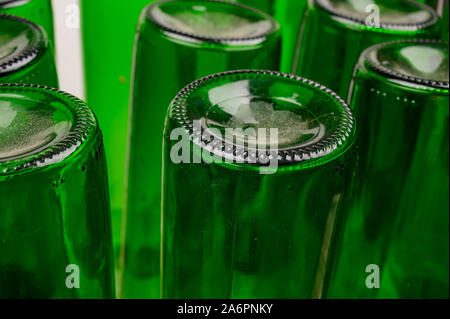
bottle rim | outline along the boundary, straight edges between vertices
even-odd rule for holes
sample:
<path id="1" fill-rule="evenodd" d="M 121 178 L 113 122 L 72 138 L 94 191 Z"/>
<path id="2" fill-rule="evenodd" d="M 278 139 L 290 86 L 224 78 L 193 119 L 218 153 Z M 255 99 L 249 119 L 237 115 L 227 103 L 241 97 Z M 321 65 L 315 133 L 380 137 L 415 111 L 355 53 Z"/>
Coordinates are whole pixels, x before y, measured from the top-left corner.
<path id="1" fill-rule="evenodd" d="M 158 27 L 164 31 L 180 36 L 187 40 L 191 39 L 193 40 L 217 44 L 238 45 L 250 45 L 255 43 L 255 41 L 262 42 L 272 35 L 277 33 L 280 29 L 279 23 L 271 16 L 264 12 L 252 7 L 240 3 L 228 2 L 220 0 L 188 0 L 191 2 L 195 2 L 209 4 L 213 3 L 226 6 L 250 11 L 258 15 L 271 22 L 271 28 L 266 32 L 256 35 L 258 36 L 229 38 L 213 37 L 204 36 L 197 34 L 183 31 L 172 27 L 158 20 L 153 13 L 154 8 L 166 3 L 175 2 L 183 3 L 185 1 L 175 0 L 161 0 L 150 4 L 145 10 L 147 18 Z"/>
<path id="2" fill-rule="evenodd" d="M 32 39 L 23 50 L 15 52 L 4 58 L 0 58 L 0 76 L 3 76 L 20 69 L 27 65 L 32 61 L 36 59 L 47 46 L 48 44 L 47 37 L 45 31 L 41 27 L 34 23 L 26 19 L 8 14 L 0 13 L 0 19 L 7 19 L 15 21 L 29 26 L 33 33 L 33 37 Z"/>
<path id="3" fill-rule="evenodd" d="M 277 71 L 261 70 L 236 70 L 218 73 L 204 77 L 188 85 L 180 91 L 170 104 L 169 113 L 172 119 L 176 122 L 178 126 L 184 128 L 189 136 L 190 140 L 201 148 L 213 153 L 220 158 L 230 158 L 237 159 L 240 155 L 244 160 L 244 164 L 249 164 L 257 168 L 266 165 L 259 159 L 266 159 L 276 156 L 279 166 L 290 166 L 306 164 L 313 166 L 320 165 L 336 158 L 343 154 L 354 141 L 356 134 L 356 127 L 354 115 L 346 102 L 334 92 L 326 87 L 311 80 L 295 75 L 283 73 Z M 241 76 L 245 75 L 260 76 L 269 76 L 275 78 L 296 81 L 300 85 L 305 86 L 326 95 L 336 104 L 340 117 L 339 123 L 334 133 L 324 139 L 306 146 L 297 146 L 277 149 L 274 155 L 267 152 L 260 153 L 259 151 L 242 146 L 221 139 L 219 144 L 211 146 L 209 138 L 204 139 L 201 132 L 204 128 L 196 128 L 194 121 L 189 112 L 187 102 L 190 95 L 200 88 L 216 80 L 226 77 Z M 252 158 L 256 159 L 256 163 L 251 163 L 245 162 Z"/>
<path id="4" fill-rule="evenodd" d="M 0 94 L 9 93 L 17 93 L 38 92 L 60 100 L 72 115 L 72 124 L 70 129 L 64 137 L 64 138 L 44 149 L 32 154 L 12 160 L 0 161 L 0 176 L 19 174 L 40 168 L 56 165 L 64 161 L 84 148 L 93 138 L 99 130 L 97 120 L 94 114 L 87 104 L 78 98 L 66 92 L 57 89 L 39 85 L 31 84 L 23 84 L 5 83 L 0 85 Z"/>
<path id="5" fill-rule="evenodd" d="M 380 21 L 380 28 L 372 27 L 371 29 L 377 30 L 378 29 L 384 30 L 401 31 L 416 31 L 425 29 L 436 24 L 439 20 L 437 13 L 429 6 L 423 3 L 413 0 L 404 0 L 410 3 L 428 11 L 431 13 L 431 18 L 427 21 L 419 23 L 385 23 Z M 318 7 L 332 15 L 361 25 L 365 25 L 366 21 L 363 19 L 343 13 L 327 5 L 325 2 L 329 0 L 314 0 Z"/>
<path id="6" fill-rule="evenodd" d="M 22 5 L 24 5 L 32 1 L 33 0 L 0 0 L 0 8 L 9 8 L 16 7 Z"/>
<path id="7" fill-rule="evenodd" d="M 408 75 L 395 71 L 382 65 L 379 61 L 374 59 L 370 57 L 370 53 L 375 52 L 382 48 L 398 45 L 405 44 L 431 44 L 448 45 L 450 43 L 436 39 L 410 39 L 408 40 L 399 40 L 381 43 L 370 47 L 363 51 L 361 58 L 364 64 L 368 66 L 370 69 L 383 76 L 411 83 L 418 85 L 429 87 L 433 89 L 438 89 L 449 90 L 449 81 L 436 81 Z"/>

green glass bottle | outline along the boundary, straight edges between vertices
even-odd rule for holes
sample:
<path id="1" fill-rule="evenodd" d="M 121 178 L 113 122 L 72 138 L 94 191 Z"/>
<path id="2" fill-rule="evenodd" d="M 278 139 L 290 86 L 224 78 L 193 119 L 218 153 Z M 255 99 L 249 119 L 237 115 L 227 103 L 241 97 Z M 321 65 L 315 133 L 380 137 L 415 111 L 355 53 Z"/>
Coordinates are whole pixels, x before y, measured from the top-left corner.
<path id="1" fill-rule="evenodd" d="M 352 188 L 353 171 L 356 165 L 355 126 L 352 113 L 343 100 L 326 88 L 310 80 L 271 71 L 230 71 L 203 78 L 189 85 L 178 94 L 171 104 L 165 126 L 164 143 L 162 244 L 162 294 L 167 298 L 320 298 L 328 285 L 328 273 L 333 266 L 334 256 L 339 249 L 338 237 L 345 214 L 340 208 Z"/>
<path id="2" fill-rule="evenodd" d="M 294 73 L 296 69 L 295 62 L 299 50 L 298 41 L 301 24 L 305 12 L 307 7 L 307 0 L 232 0 L 230 1 L 241 3 L 256 8 L 265 12 L 272 16 L 281 25 L 282 39 L 281 66 L 280 68 L 281 72 Z"/>
<path id="3" fill-rule="evenodd" d="M 295 73 L 297 67 L 296 65 L 299 53 L 301 49 L 299 45 L 299 35 L 301 30 L 301 26 L 307 7 L 307 0 L 277 0 L 275 3 L 275 9 L 274 18 L 281 24 L 282 38 L 282 51 L 281 66 L 280 71 L 288 73 Z"/>
<path id="4" fill-rule="evenodd" d="M 100 129 L 92 112 L 83 102 L 72 96 L 52 88 L 32 85 L 0 84 L 0 253 L 0 298 L 114 298 L 114 284 L 110 215 L 105 157 Z"/>
<path id="5" fill-rule="evenodd" d="M 354 67 L 362 51 L 370 46 L 381 42 L 420 37 L 424 38 L 433 37 L 438 38 L 440 30 L 438 17 L 435 11 L 428 6 L 413 0 L 393 0 L 387 1 L 379 0 L 371 1 L 331 0 L 314 0 L 310 2 L 300 42 L 301 47 L 296 74 L 309 78 L 327 86 L 342 96 L 347 96 L 349 86 Z"/>
<path id="6" fill-rule="evenodd" d="M 449 204 L 449 172 L 448 168 L 449 120 L 448 44 L 434 40 L 405 40 L 372 46 L 362 54 L 353 83 L 351 105 L 355 112 L 360 129 L 360 147 L 361 165 L 359 186 L 353 202 L 346 209 L 349 213 L 341 252 L 329 296 L 333 298 L 448 298 L 449 240 L 448 218 Z"/>
<path id="7" fill-rule="evenodd" d="M 113 238 L 116 256 L 120 256 L 121 228 L 124 201 L 125 177 L 125 164 L 127 148 L 128 117 L 130 96 L 130 81 L 132 65 L 133 44 L 140 12 L 151 0 L 134 0 L 130 1 L 116 0 L 81 0 L 81 19 L 85 72 L 86 98 L 89 105 L 94 111 L 97 116 L 104 135 L 105 147 L 107 155 L 112 214 Z"/>
<path id="8" fill-rule="evenodd" d="M 441 40 L 444 41 L 448 42 L 449 40 L 449 1 L 446 1 L 445 5 L 443 9 L 442 26 L 441 36 Z"/>
<path id="9" fill-rule="evenodd" d="M 3 13 L 17 16 L 25 18 L 42 27 L 45 31 L 48 36 L 51 49 L 55 48 L 54 47 L 54 33 L 53 14 L 51 0 L 0 0 L 0 13 Z"/>
<path id="10" fill-rule="evenodd" d="M 29 21 L 22 18 L 4 14 L 0 14 L 0 83 L 13 83 L 38 84 L 58 88 L 58 81 L 55 63 L 52 51 L 49 48 L 46 34 L 42 28 Z"/>
<path id="11" fill-rule="evenodd" d="M 249 68 L 279 69 L 280 36 L 278 24 L 268 15 L 240 5 L 221 2 L 201 1 L 164 1 L 152 4 L 143 11 L 140 24 L 136 50 L 133 91 L 131 133 L 128 169 L 128 179 L 126 229 L 126 242 L 124 259 L 123 298 L 158 298 L 160 294 L 159 272 L 160 258 L 160 232 L 162 145 L 164 121 L 168 106 L 173 98 L 182 87 L 203 76 L 222 71 Z"/>

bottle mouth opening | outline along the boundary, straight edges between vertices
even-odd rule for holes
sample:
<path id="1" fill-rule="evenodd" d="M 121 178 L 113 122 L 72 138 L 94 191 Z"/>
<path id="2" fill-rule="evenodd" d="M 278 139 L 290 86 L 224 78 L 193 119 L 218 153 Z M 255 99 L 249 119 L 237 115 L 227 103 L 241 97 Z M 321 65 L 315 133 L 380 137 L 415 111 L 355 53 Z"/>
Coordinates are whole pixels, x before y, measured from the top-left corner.
<path id="1" fill-rule="evenodd" d="M 96 118 L 86 104 L 74 96 L 55 89 L 36 85 L 0 84 L 0 111 L 2 115 L 0 119 L 0 175 L 6 175 L 55 164 L 63 160 L 83 147 L 92 137 L 98 129 Z"/>
<path id="2" fill-rule="evenodd" d="M 255 41 L 261 41 L 279 30 L 279 25 L 272 17 L 263 12 L 241 4 L 227 2 L 215 0 L 210 1 L 202 0 L 188 0 L 184 1 L 176 0 L 166 0 L 153 3 L 147 9 L 147 17 L 158 27 L 167 32 L 174 37 L 181 38 L 188 41 L 233 44 L 254 44 Z"/>
<path id="3" fill-rule="evenodd" d="M 272 71 L 243 70 L 241 71 L 230 71 L 209 76 L 192 83 L 179 93 L 170 106 L 170 117 L 181 127 L 185 129 L 194 144 L 218 157 L 237 163 L 252 164 L 259 166 L 265 166 L 275 159 L 279 165 L 293 165 L 310 161 L 325 162 L 344 152 L 353 139 L 355 131 L 354 118 L 350 109 L 342 99 L 326 87 L 304 78 Z"/>
<path id="4" fill-rule="evenodd" d="M 32 1 L 33 0 L 0 0 L 0 8 L 2 8 L 4 9 L 19 6 L 26 4 Z"/>
<path id="5" fill-rule="evenodd" d="M 404 40 L 382 43 L 366 49 L 362 56 L 362 62 L 370 69 L 383 76 L 387 77 L 407 83 L 413 84 L 417 88 L 423 87 L 435 89 L 449 90 L 449 75 L 448 71 L 449 65 L 449 44 L 440 40 L 426 39 L 416 39 L 414 40 Z"/>
<path id="6" fill-rule="evenodd" d="M 0 14 L 0 32 L 2 36 L 0 38 L 0 76 L 10 73 L 22 68 L 42 54 L 42 52 L 47 48 L 47 40 L 44 30 L 32 22 L 22 18 L 6 14 Z"/>
<path id="7" fill-rule="evenodd" d="M 430 27 L 438 22 L 438 15 L 432 8 L 427 5 L 414 0 L 395 0 L 391 1 L 373 0 L 368 0 L 364 1 L 360 0 L 314 0 L 319 8 L 338 18 L 346 20 L 354 24 L 359 24 L 372 29 L 382 29 L 396 31 L 416 31 Z"/>

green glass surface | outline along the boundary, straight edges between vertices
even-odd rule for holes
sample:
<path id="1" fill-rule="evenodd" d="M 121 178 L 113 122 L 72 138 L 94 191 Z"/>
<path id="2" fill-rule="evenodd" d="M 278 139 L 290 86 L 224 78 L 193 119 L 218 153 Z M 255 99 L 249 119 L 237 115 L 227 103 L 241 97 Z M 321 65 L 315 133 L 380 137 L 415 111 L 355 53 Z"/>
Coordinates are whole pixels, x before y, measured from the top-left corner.
<path id="1" fill-rule="evenodd" d="M 449 40 L 449 2 L 447 1 L 444 8 L 443 12 L 442 23 L 441 40 L 448 42 Z"/>
<path id="2" fill-rule="evenodd" d="M 282 39 L 281 66 L 280 68 L 281 72 L 294 73 L 296 69 L 295 63 L 299 48 L 298 45 L 298 41 L 301 24 L 304 13 L 307 7 L 307 0 L 232 0 L 235 2 L 241 3 L 261 10 L 271 15 L 281 25 Z"/>
<path id="3" fill-rule="evenodd" d="M 444 1 L 446 0 L 415 0 L 417 1 L 427 5 L 431 7 L 436 10 L 440 4 L 440 2 Z"/>
<path id="4" fill-rule="evenodd" d="M 42 27 L 45 31 L 49 38 L 50 47 L 51 47 L 53 51 L 54 45 L 54 33 L 53 14 L 51 0 L 0 0 L 0 13 L 9 14 L 25 18 Z"/>
<path id="5" fill-rule="evenodd" d="M 439 37 L 440 28 L 437 14 L 429 7 L 413 0 L 392 0 L 388 1 L 378 0 L 359 1 L 343 0 L 315 0 L 310 2 L 300 42 L 301 47 L 296 74 L 309 78 L 330 88 L 342 96 L 347 96 L 348 90 L 355 64 L 363 50 L 378 43 L 403 39 Z"/>
<path id="6" fill-rule="evenodd" d="M 426 4 L 431 6 L 437 2 L 437 0 L 415 0 L 421 3 Z"/>
<path id="7" fill-rule="evenodd" d="M 449 240 L 449 190 L 448 149 L 449 141 L 448 44 L 429 40 L 407 40 L 373 46 L 362 54 L 353 84 L 351 103 L 360 127 L 360 145 L 361 167 L 358 190 L 354 201 L 346 209 L 349 213 L 341 252 L 329 296 L 330 298 L 448 298 Z M 380 287 L 369 289 L 366 285 L 366 266 L 376 264 L 380 272 Z"/>
<path id="8" fill-rule="evenodd" d="M 0 84 L 0 253 L 0 298 L 114 298 L 114 284 L 110 215 L 105 157 L 100 129 L 92 112 L 83 102 L 68 94 L 51 89 L 28 85 Z M 77 278 L 70 275 L 79 277 L 79 288 L 69 288 L 77 284 Z"/>
<path id="9" fill-rule="evenodd" d="M 229 0 L 229 1 L 237 3 L 245 4 L 246 5 L 260 10 L 263 11 L 272 16 L 274 16 L 275 10 L 276 12 L 275 6 L 276 0 Z"/>
<path id="10" fill-rule="evenodd" d="M 134 0 L 130 1 L 116 0 L 81 0 L 81 19 L 84 57 L 86 92 L 86 98 L 89 105 L 96 114 L 103 132 L 108 165 L 113 231 L 113 239 L 116 258 L 120 255 L 121 227 L 124 202 L 125 176 L 125 164 L 127 148 L 128 117 L 130 96 L 130 81 L 132 65 L 133 45 L 140 11 L 153 0 Z"/>
<path id="11" fill-rule="evenodd" d="M 0 14 L 0 83 L 11 83 L 38 84 L 58 88 L 58 81 L 55 63 L 52 51 L 49 48 L 46 35 L 42 28 L 25 19 L 9 15 Z"/>
<path id="12" fill-rule="evenodd" d="M 342 100 L 329 90 L 311 81 L 280 73 L 267 71 L 232 71 L 197 80 L 181 91 L 171 104 L 165 126 L 164 143 L 162 244 L 162 292 L 164 298 L 321 298 L 328 285 L 328 275 L 333 266 L 345 215 L 340 208 L 350 197 L 354 170 L 357 160 L 355 145 L 355 125 L 352 113 Z M 272 158 L 271 166 L 264 163 L 263 158 Z M 279 133 L 275 137 L 270 129 L 277 129 Z M 180 162 L 176 156 L 182 156 L 186 159 Z M 235 129 L 232 134 L 226 133 L 230 128 Z"/>
<path id="13" fill-rule="evenodd" d="M 168 106 L 173 98 L 183 86 L 203 76 L 222 71 L 250 68 L 279 69 L 280 34 L 277 23 L 265 14 L 233 4 L 217 2 L 195 1 L 164 1 L 149 6 L 142 14 L 136 48 L 132 110 L 132 117 L 127 201 L 125 262 L 123 284 L 123 298 L 159 297 L 160 232 L 162 143 L 164 121 Z"/>

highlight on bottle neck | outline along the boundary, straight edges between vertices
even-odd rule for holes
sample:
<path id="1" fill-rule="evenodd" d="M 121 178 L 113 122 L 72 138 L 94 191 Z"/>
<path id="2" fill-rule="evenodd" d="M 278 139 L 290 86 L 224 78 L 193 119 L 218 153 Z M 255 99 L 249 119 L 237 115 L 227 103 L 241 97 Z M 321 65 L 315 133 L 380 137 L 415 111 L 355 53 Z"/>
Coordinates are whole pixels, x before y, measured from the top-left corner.
<path id="1" fill-rule="evenodd" d="M 63 161 L 68 157 L 81 149 L 90 140 L 97 130 L 97 121 L 91 110 L 80 100 L 66 93 L 49 88 L 33 85 L 0 84 L 0 135 L 0 175 L 10 174 L 30 169 L 52 165 Z"/>
<path id="2" fill-rule="evenodd" d="M 399 82 L 404 85 L 411 86 L 417 88 L 424 88 L 438 90 L 447 90 L 448 95 L 449 83 L 449 43 L 436 40 L 418 39 L 416 40 L 404 40 L 384 43 L 368 48 L 362 55 L 362 65 L 389 79 Z"/>
<path id="3" fill-rule="evenodd" d="M 19 6 L 24 5 L 29 3 L 34 0 L 0 0 L 0 9 L 5 9 Z"/>
<path id="4" fill-rule="evenodd" d="M 391 0 L 387 1 L 381 0 L 315 0 L 315 3 L 319 9 L 326 11 L 336 19 L 346 21 L 351 24 L 357 24 L 366 27 L 396 31 L 416 31 L 430 27 L 438 22 L 438 18 L 437 14 L 431 7 L 414 0 Z"/>
<path id="5" fill-rule="evenodd" d="M 175 121 L 176 130 L 183 130 L 198 151 L 207 152 L 220 161 L 224 161 L 232 166 L 254 169 L 283 166 L 298 169 L 319 165 L 332 160 L 344 153 L 352 143 L 355 133 L 354 116 L 343 100 L 330 90 L 310 80 L 273 71 L 253 71 L 231 71 L 206 77 L 191 84 L 181 91 L 173 101 L 170 108 L 170 118 Z M 183 132 L 171 132 L 170 136 L 182 136 Z"/>
<path id="6" fill-rule="evenodd" d="M 158 27 L 165 31 L 169 36 L 191 42 L 200 42 L 225 43 L 229 44 L 238 43 L 245 44 L 246 42 L 253 43 L 264 40 L 267 37 L 275 33 L 279 30 L 279 25 L 272 17 L 258 10 L 239 4 L 221 1 L 187 0 L 189 1 L 171 0 L 166 0 L 153 3 L 146 9 L 147 17 Z"/>

